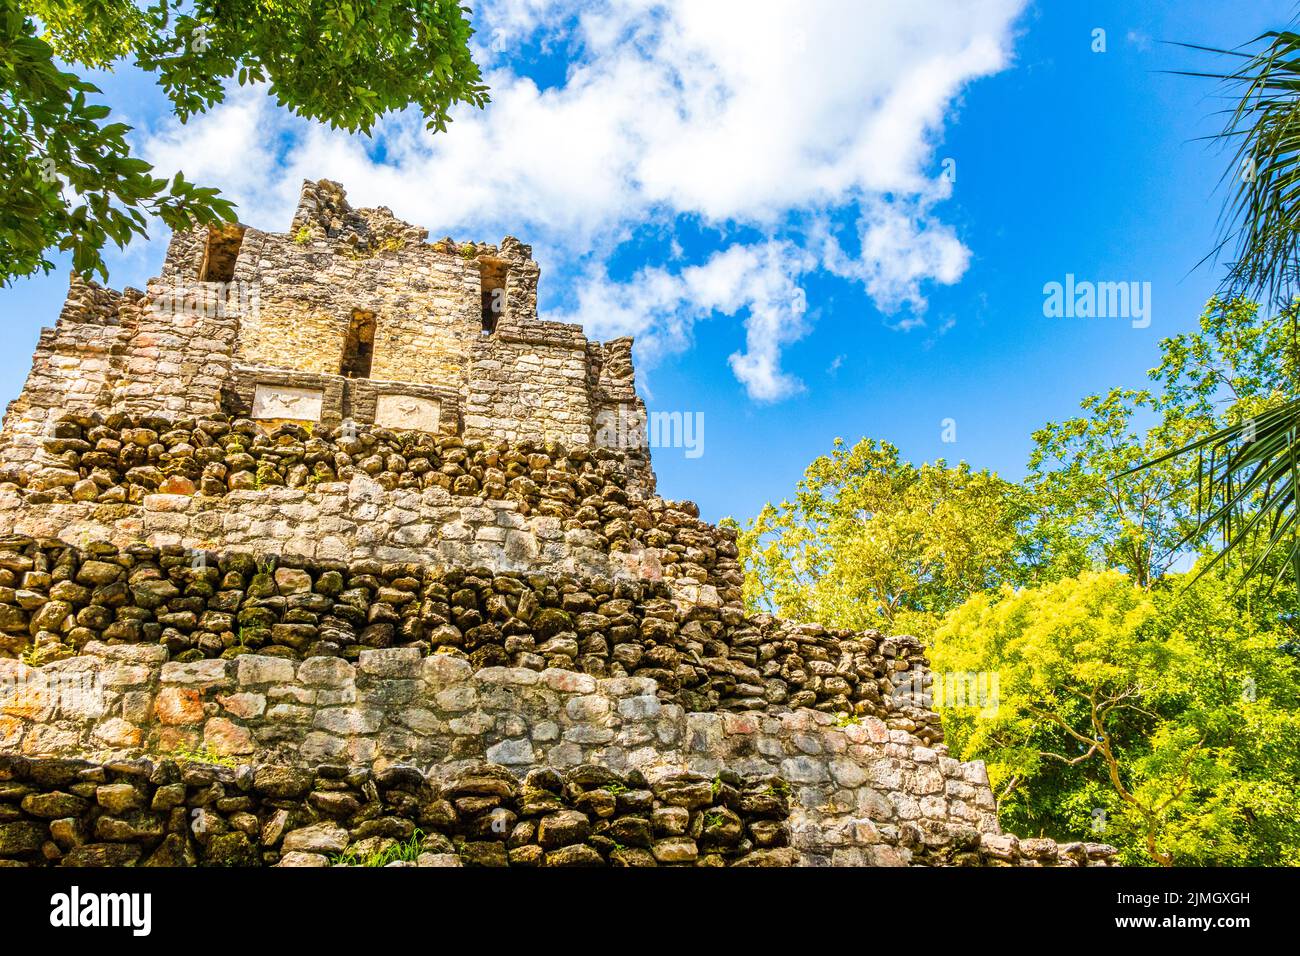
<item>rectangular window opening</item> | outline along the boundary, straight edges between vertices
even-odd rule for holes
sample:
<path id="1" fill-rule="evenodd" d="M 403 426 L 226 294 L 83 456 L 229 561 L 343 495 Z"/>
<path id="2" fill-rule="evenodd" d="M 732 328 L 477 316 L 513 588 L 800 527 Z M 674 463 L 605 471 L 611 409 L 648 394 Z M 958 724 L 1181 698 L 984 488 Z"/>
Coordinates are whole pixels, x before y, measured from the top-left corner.
<path id="1" fill-rule="evenodd" d="M 228 224 L 209 228 L 199 277 L 200 281 L 228 283 L 233 281 L 236 261 L 240 250 L 246 229 L 238 224 Z"/>
<path id="2" fill-rule="evenodd" d="M 506 281 L 509 265 L 505 260 L 483 257 L 478 260 L 481 278 L 481 297 L 482 333 L 486 335 L 495 332 L 497 323 L 504 311 L 506 286 Z"/>
<path id="3" fill-rule="evenodd" d="M 366 310 L 355 309 L 352 313 L 345 343 L 340 373 L 347 378 L 370 378 L 373 359 L 376 322 L 374 313 Z"/>

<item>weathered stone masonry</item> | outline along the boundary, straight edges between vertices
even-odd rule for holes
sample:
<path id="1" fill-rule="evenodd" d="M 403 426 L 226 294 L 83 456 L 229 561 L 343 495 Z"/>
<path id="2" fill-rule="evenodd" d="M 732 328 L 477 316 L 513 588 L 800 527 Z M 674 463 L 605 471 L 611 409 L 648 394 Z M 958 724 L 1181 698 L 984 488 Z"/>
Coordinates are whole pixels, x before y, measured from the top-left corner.
<path id="1" fill-rule="evenodd" d="M 502 767 L 475 764 L 439 782 L 403 766 L 378 772 L 327 764 L 310 771 L 269 765 L 238 768 L 127 760 L 110 764 L 0 757 L 0 863 L 172 866 L 328 866 L 332 860 L 354 865 L 399 848 L 405 866 L 785 866 L 797 857 L 784 843 L 788 792 L 766 780 L 745 780 L 732 773 L 712 779 L 682 774 L 649 779 L 635 771 L 624 775 L 593 764 L 563 772 L 539 768 L 520 780 Z"/>
<path id="2" fill-rule="evenodd" d="M 160 277 L 121 294 L 74 278 L 58 324 L 42 333 L 29 378 L 0 430 L 0 864 L 313 865 L 400 860 L 421 865 L 1108 865 L 1112 848 L 1001 835 L 984 767 L 950 759 L 925 691 L 931 679 L 918 641 L 745 615 L 735 534 L 702 521 L 694 504 L 658 497 L 647 448 L 610 439 L 610 422 L 644 422 L 627 339 L 601 344 L 537 315 L 538 268 L 527 245 L 435 242 L 385 209 L 352 209 L 337 183 L 306 183 L 288 234 L 239 225 L 175 235 Z"/>
<path id="3" fill-rule="evenodd" d="M 529 247 L 508 236 L 500 245 L 424 241 L 428 232 L 399 221 L 386 208 L 352 210 L 337 183 L 306 183 L 290 233 L 277 234 L 246 227 L 178 234 L 172 241 L 161 275 L 144 291 L 113 292 L 75 278 L 57 327 L 41 337 L 27 385 L 7 412 L 0 461 L 25 473 L 36 469 L 40 438 L 67 413 L 121 411 L 177 417 L 225 411 L 334 427 L 343 421 L 436 432 L 445 429 L 469 439 L 553 439 L 575 447 L 597 445 L 603 421 L 620 414 L 643 422 L 644 408 L 634 389 L 630 338 L 592 344 L 577 327 L 537 319 L 536 290 L 540 272 Z M 627 469 L 652 482 L 647 453 L 632 448 Z M 353 335 L 359 324 L 371 329 L 369 344 Z"/>
<path id="4" fill-rule="evenodd" d="M 665 582 L 451 568 L 363 561 L 306 569 L 245 553 L 212 554 L 172 548 L 93 546 L 88 550 L 12 537 L 0 542 L 0 611 L 0 650 L 38 664 L 68 659 L 99 643 L 160 645 L 166 659 L 181 663 L 254 654 L 287 658 L 341 657 L 356 661 L 367 649 L 399 647 L 419 655 L 431 653 L 465 658 L 473 667 L 576 670 L 595 677 L 639 677 L 656 680 L 662 698 L 696 710 L 765 710 L 806 706 L 831 714 L 875 715 L 931 744 L 942 738 L 936 717 L 915 701 L 928 677 L 916 640 L 798 625 L 764 616 L 735 616 L 715 601 L 684 600 Z"/>
<path id="5" fill-rule="evenodd" d="M 7 729 L 11 750 L 83 753 L 103 762 L 84 769 L 85 791 L 96 792 L 98 766 L 137 778 L 129 809 L 147 807 L 145 778 L 175 781 L 177 770 L 155 772 L 130 760 L 136 752 L 207 752 L 244 759 L 259 767 L 302 765 L 329 779 L 369 780 L 357 767 L 380 767 L 380 778 L 399 773 L 455 791 L 465 776 L 480 776 L 485 757 L 499 782 L 525 776 L 524 790 L 559 770 L 604 793 L 588 799 L 593 818 L 553 845 L 536 828 L 577 819 L 575 814 L 555 820 L 560 804 L 516 815 L 541 817 L 516 833 L 515 815 L 495 830 L 446 810 L 422 809 L 415 821 L 437 820 L 440 826 L 424 843 L 429 853 L 449 852 L 445 837 L 479 833 L 496 847 L 456 844 L 457 857 L 430 864 L 558 864 L 535 848 L 519 860 L 514 850 L 536 838 L 569 863 L 631 865 L 675 864 L 784 864 L 899 865 L 908 862 L 977 864 L 1080 865 L 1105 862 L 1112 851 L 1100 845 L 1017 840 L 997 833 L 993 798 L 980 764 L 962 764 L 871 717 L 842 726 L 818 711 L 693 713 L 660 701 L 654 681 L 635 677 L 603 680 L 560 669 L 483 668 L 441 653 L 423 658 L 413 649 L 365 650 L 356 666 L 336 658 L 310 658 L 300 663 L 256 655 L 168 664 L 162 647 L 93 645 L 86 656 L 46 666 L 38 677 L 16 661 L 7 664 L 9 679 L 32 691 L 9 705 L 27 716 Z M 85 820 L 88 807 L 61 790 L 46 793 L 51 809 L 27 788 L 8 791 L 27 813 L 8 829 L 0 822 L 0 855 L 84 863 L 96 854 L 118 860 L 151 852 L 172 863 L 182 851 L 222 864 L 231 849 L 206 849 L 212 832 L 243 831 L 253 844 L 234 838 L 241 860 L 323 865 L 325 852 L 364 854 L 412 836 L 411 822 L 375 824 L 380 807 L 363 813 L 355 796 L 316 797 L 308 808 L 289 803 L 292 820 L 277 812 L 219 824 L 208 819 L 166 830 L 166 814 L 136 814 L 130 824 L 111 818 L 113 804 L 98 799 L 110 821 Z M 627 788 L 649 788 L 678 811 L 651 810 L 650 793 L 638 798 L 613 841 L 577 850 L 628 797 Z M 743 812 L 746 802 L 717 797 L 734 787 L 764 806 L 761 828 L 716 811 L 690 812 L 714 804 Z M 224 790 L 247 790 L 263 769 L 226 775 Z M 217 801 L 217 808 L 245 813 L 257 805 L 243 797 Z M 80 695 L 87 674 L 102 680 L 106 695 Z M 697 794 L 683 805 L 663 791 L 684 788 Z M 185 771 L 204 782 L 222 770 L 204 767 Z M 513 796 L 518 784 L 497 784 L 490 795 Z M 469 817 L 501 804 L 472 802 Z M 296 774 L 303 794 L 310 786 L 310 772 Z M 294 850 L 315 854 L 317 860 L 287 855 Z"/>

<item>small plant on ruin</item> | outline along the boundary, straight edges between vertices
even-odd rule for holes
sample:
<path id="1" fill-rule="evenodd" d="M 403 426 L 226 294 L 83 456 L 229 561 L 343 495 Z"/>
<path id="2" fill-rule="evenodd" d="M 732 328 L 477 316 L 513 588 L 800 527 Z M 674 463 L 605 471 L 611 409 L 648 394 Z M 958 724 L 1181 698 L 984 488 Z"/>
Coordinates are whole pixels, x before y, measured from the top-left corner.
<path id="1" fill-rule="evenodd" d="M 283 484 L 281 477 L 269 461 L 261 461 L 254 473 L 254 490 L 262 490 L 269 485 L 279 485 Z"/>
<path id="2" fill-rule="evenodd" d="M 304 245 L 311 241 L 312 237 L 311 229 L 305 225 L 297 230 L 293 236 L 293 243 L 300 245 Z"/>
<path id="3" fill-rule="evenodd" d="M 859 724 L 859 716 L 844 712 L 838 712 L 835 718 L 835 726 L 842 728 Z"/>
<path id="4" fill-rule="evenodd" d="M 776 796 L 784 798 L 789 796 L 791 791 L 788 782 L 781 778 L 775 778 L 763 791 L 764 795 L 772 796 Z"/>
<path id="5" fill-rule="evenodd" d="M 722 826 L 725 821 L 725 815 L 719 810 L 714 810 L 705 814 L 704 823 L 706 829 L 714 829 Z"/>
<path id="6" fill-rule="evenodd" d="M 193 747 L 181 747 L 171 752 L 169 756 L 179 764 L 199 764 L 230 767 L 237 767 L 237 761 L 232 757 L 217 754 L 204 744 Z"/>
<path id="7" fill-rule="evenodd" d="M 403 250 L 406 246 L 406 241 L 398 237 L 391 237 L 380 242 L 378 247 L 381 251 L 394 252 Z"/>
<path id="8" fill-rule="evenodd" d="M 416 862 L 423 849 L 424 833 L 417 828 L 408 840 L 397 842 L 384 849 L 367 854 L 363 856 L 350 850 L 330 857 L 331 866 L 370 867 L 383 867 L 395 862 Z"/>

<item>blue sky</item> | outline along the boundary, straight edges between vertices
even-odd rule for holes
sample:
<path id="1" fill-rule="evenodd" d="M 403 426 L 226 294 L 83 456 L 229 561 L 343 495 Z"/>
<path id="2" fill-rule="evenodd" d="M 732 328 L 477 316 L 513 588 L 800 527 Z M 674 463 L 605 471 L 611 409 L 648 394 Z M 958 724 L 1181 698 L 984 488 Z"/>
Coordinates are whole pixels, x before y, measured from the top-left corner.
<path id="1" fill-rule="evenodd" d="M 745 516 L 790 492 L 805 466 L 837 437 L 889 439 L 911 460 L 962 459 L 1012 478 L 1022 477 L 1034 428 L 1070 415 L 1084 394 L 1137 383 L 1157 360 L 1159 339 L 1193 327 L 1220 271 L 1195 265 L 1214 242 L 1225 156 L 1197 139 L 1218 127 L 1213 85 L 1166 72 L 1214 64 L 1162 40 L 1234 46 L 1287 21 L 1293 3 L 917 1 L 910 4 L 744 4 L 740 16 L 719 4 L 678 5 L 670 0 L 498 0 L 475 14 L 494 104 L 431 139 L 413 115 L 392 117 L 369 142 L 287 117 L 259 90 L 234 91 L 224 106 L 181 128 L 147 80 L 127 69 L 100 79 L 107 99 L 135 125 L 139 151 L 165 173 L 176 169 L 237 199 L 242 220 L 265 229 L 285 230 L 302 177 L 340 179 L 357 205 L 386 205 L 438 236 L 495 241 L 508 231 L 533 244 L 542 268 L 543 316 L 583 322 L 596 337 L 636 333 L 642 390 L 652 410 L 704 413 L 704 455 L 664 447 L 654 454 L 663 495 L 696 499 L 706 517 Z M 58 272 L 0 290 L 9 345 L 0 356 L 0 395 L 7 402 L 19 392 L 40 327 L 54 323 L 66 289 L 66 262 Z M 1124 318 L 1046 318 L 1042 286 L 1069 273 L 1082 280 L 1150 282 L 1151 322 L 1140 329 Z M 160 266 L 165 231 L 109 258 L 113 286 L 142 285 Z M 942 442 L 943 420 L 955 420 L 957 442 Z M 1092 52 L 1097 28 L 1105 30 L 1106 52 Z"/>

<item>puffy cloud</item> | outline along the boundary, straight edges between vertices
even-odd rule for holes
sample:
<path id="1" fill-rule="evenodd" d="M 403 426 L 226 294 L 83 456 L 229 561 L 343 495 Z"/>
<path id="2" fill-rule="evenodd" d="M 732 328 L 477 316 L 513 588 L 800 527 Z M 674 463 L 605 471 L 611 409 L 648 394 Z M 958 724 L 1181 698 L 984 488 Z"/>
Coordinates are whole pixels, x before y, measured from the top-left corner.
<path id="1" fill-rule="evenodd" d="M 965 245 L 934 213 L 948 186 L 928 172 L 945 121 L 967 84 L 1008 64 L 1013 25 L 1025 0 L 955 0 L 901 4 L 771 0 L 491 0 L 476 11 L 477 47 L 494 100 L 486 111 L 460 110 L 447 135 L 431 136 L 411 111 L 381 121 L 373 143 L 299 120 L 274 107 L 260 90 L 237 91 L 227 104 L 183 126 L 168 124 L 148 138 L 144 154 L 162 170 L 183 168 L 189 178 L 221 186 L 239 202 L 245 222 L 286 223 L 302 178 L 338 178 L 359 205 L 390 205 L 399 216 L 463 238 L 493 238 L 510 231 L 533 243 L 548 272 L 547 292 L 600 336 L 636 331 L 643 360 L 688 347 L 694 322 L 714 314 L 742 319 L 746 344 L 728 361 L 751 396 L 769 401 L 796 392 L 800 383 L 780 369 L 781 349 L 807 331 L 804 309 L 794 305 L 800 277 L 819 267 L 858 282 L 881 311 L 908 310 L 895 327 L 921 323 L 926 284 L 958 282 L 970 258 Z M 661 260 L 620 283 L 610 281 L 602 265 L 648 223 L 663 236 Z M 857 250 L 847 251 L 833 238 L 811 243 L 799 223 L 857 221 Z M 682 265 L 677 226 L 704 230 L 715 250 L 693 265 Z M 524 64 L 520 51 L 541 51 L 542 65 Z"/>
<path id="2" fill-rule="evenodd" d="M 845 253 L 833 235 L 824 236 L 823 254 L 825 268 L 835 274 L 860 281 L 877 306 L 885 313 L 893 313 L 905 307 L 912 312 L 895 325 L 903 330 L 923 324 L 922 314 L 927 308 L 921 285 L 927 281 L 952 284 L 958 281 L 968 267 L 970 252 L 951 229 L 930 215 L 924 203 L 877 201 L 866 206 L 858 223 L 859 252 L 853 257 Z"/>
<path id="3" fill-rule="evenodd" d="M 688 345 L 694 323 L 715 314 L 734 316 L 745 312 L 745 349 L 729 356 L 730 366 L 751 397 L 763 401 L 777 400 L 802 390 L 802 382 L 779 369 L 782 347 L 805 334 L 806 297 L 797 279 L 816 264 L 808 253 L 790 242 L 769 241 L 755 244 L 733 244 L 713 254 L 706 262 L 672 273 L 661 267 L 644 268 L 626 282 L 611 282 L 602 268 L 593 269 L 579 285 L 577 309 L 561 318 L 614 335 L 637 335 L 642 354 L 651 361 Z"/>
<path id="4" fill-rule="evenodd" d="M 237 202 L 244 221 L 266 226 L 276 222 L 287 224 L 297 200 L 300 184 L 277 170 L 281 158 L 277 147 L 288 128 L 305 130 L 310 124 L 294 120 L 277 107 L 261 87 L 235 90 L 222 105 L 184 125 L 169 120 L 144 140 L 142 155 L 159 170 L 169 173 L 181 169 L 189 181 L 220 186 L 225 196 Z"/>

